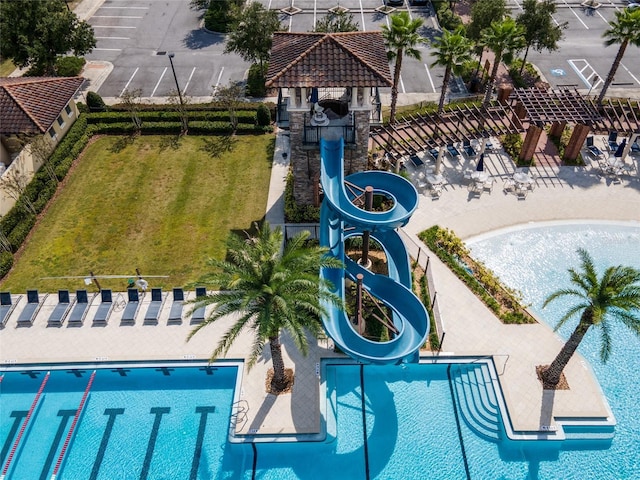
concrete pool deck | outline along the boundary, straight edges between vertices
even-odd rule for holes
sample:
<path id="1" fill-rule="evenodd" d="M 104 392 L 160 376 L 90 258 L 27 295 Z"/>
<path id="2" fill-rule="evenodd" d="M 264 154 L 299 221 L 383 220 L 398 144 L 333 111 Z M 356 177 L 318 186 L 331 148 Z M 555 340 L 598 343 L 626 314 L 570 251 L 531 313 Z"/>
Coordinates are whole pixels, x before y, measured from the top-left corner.
<path id="1" fill-rule="evenodd" d="M 494 355 L 501 385 L 514 430 L 545 432 L 554 426 L 556 417 L 607 417 L 610 413 L 589 367 L 576 355 L 565 372 L 572 390 L 544 393 L 535 376 L 535 365 L 549 362 L 561 347 L 561 341 L 544 325 L 504 325 L 432 255 L 432 264 L 441 311 L 446 324 L 443 352 L 458 355 Z M 538 188 L 524 200 L 502 193 L 500 181 L 491 193 L 471 198 L 462 180 L 463 164 L 443 163 L 449 182 L 438 201 L 422 194 L 419 208 L 404 230 L 417 243 L 417 232 L 436 224 L 453 229 L 462 239 L 512 225 L 553 220 L 595 219 L 640 222 L 640 181 L 635 158 L 636 173 L 616 185 L 598 176 L 592 168 L 554 167 L 545 166 L 538 169 Z M 16 321 L 26 302 L 24 293 L 6 326 L 0 332 L 0 365 L 86 362 L 98 364 L 111 361 L 207 359 L 222 334 L 234 319 L 229 319 L 202 330 L 189 343 L 185 340 L 192 328 L 187 317 L 180 325 L 167 325 L 170 301 L 165 302 L 157 325 L 143 325 L 150 294 L 144 296 L 134 326 L 120 325 L 123 306 L 116 295 L 116 307 L 105 327 L 93 327 L 91 321 L 99 300 L 95 300 L 82 327 L 47 327 L 47 319 L 57 301 L 56 293 L 47 297 L 31 327 L 17 327 Z M 244 370 L 238 399 L 246 400 L 248 410 L 237 426 L 237 434 L 290 435 L 316 433 L 320 430 L 320 380 L 318 366 L 322 357 L 336 357 L 326 340 L 312 345 L 308 357 L 302 358 L 284 335 L 283 342 L 286 366 L 295 368 L 296 376 L 293 394 L 276 396 L 265 394 L 265 372 L 271 367 L 268 349 L 252 370 Z M 283 223 L 282 204 L 283 183 L 288 166 L 281 153 L 288 149 L 286 136 L 278 135 L 266 218 L 273 224 Z M 510 174 L 511 165 L 498 153 L 484 157 L 489 173 L 501 180 Z M 226 358 L 243 360 L 252 345 L 252 335 L 246 332 L 235 343 Z"/>

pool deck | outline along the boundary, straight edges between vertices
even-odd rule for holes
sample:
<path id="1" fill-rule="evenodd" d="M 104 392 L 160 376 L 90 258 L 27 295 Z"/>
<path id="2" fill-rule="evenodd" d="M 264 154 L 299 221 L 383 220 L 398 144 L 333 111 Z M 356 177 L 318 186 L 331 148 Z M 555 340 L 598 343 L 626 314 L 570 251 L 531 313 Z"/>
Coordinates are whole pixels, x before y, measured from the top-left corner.
<path id="1" fill-rule="evenodd" d="M 570 363 L 565 372 L 571 389 L 567 391 L 545 392 L 536 378 L 535 366 L 550 362 L 562 345 L 559 339 L 546 325 L 504 325 L 433 255 L 432 265 L 442 315 L 447 327 L 442 355 L 493 355 L 513 428 L 518 431 L 544 432 L 555 427 L 555 417 L 606 417 L 611 413 L 590 368 L 578 354 Z M 463 163 L 443 162 L 449 181 L 438 201 L 422 194 L 419 208 L 404 231 L 417 243 L 408 247 L 414 251 L 418 248 L 417 233 L 434 224 L 451 228 L 464 239 L 505 227 L 533 222 L 582 219 L 640 222 L 640 181 L 635 157 L 636 173 L 617 184 L 597 176 L 592 167 L 582 168 L 543 166 L 538 171 L 538 187 L 524 201 L 501 191 L 502 181 L 491 192 L 472 199 L 462 181 Z M 151 295 L 144 295 L 134 326 L 120 325 L 123 305 L 116 294 L 116 305 L 106 326 L 93 326 L 91 321 L 99 300 L 94 301 L 82 327 L 47 327 L 47 319 L 57 301 L 56 293 L 47 296 L 31 327 L 17 327 L 16 321 L 27 300 L 23 294 L 6 326 L 0 332 L 0 363 L 4 365 L 31 363 L 86 362 L 207 359 L 221 335 L 232 322 L 232 318 L 203 329 L 188 343 L 185 339 L 192 328 L 187 317 L 180 325 L 167 325 L 171 300 L 165 302 L 157 325 L 144 325 L 143 320 Z M 286 366 L 295 368 L 295 383 L 292 394 L 273 396 L 265 392 L 265 377 L 270 364 L 268 347 L 254 368 L 243 373 L 239 395 L 249 406 L 247 414 L 236 426 L 239 434 L 292 435 L 315 433 L 321 430 L 318 364 L 322 358 L 334 357 L 329 340 L 314 344 L 306 358 L 301 357 L 284 335 L 283 342 Z M 278 135 L 266 218 L 273 224 L 283 224 L 282 194 L 288 165 L 280 153 L 288 150 L 287 137 Z M 499 153 L 485 156 L 485 163 L 490 173 L 500 179 L 509 174 L 510 165 Z M 252 334 L 244 333 L 235 343 L 226 358 L 243 360 L 252 343 Z"/>

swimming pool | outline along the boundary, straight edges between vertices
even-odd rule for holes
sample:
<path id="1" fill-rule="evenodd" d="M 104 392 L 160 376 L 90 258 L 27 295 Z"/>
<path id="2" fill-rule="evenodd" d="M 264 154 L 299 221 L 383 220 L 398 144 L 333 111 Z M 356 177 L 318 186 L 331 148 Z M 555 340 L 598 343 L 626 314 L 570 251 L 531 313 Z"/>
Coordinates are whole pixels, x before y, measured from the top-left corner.
<path id="1" fill-rule="evenodd" d="M 610 363 L 603 367 L 597 359 L 597 343 L 586 342 L 580 350 L 591 361 L 618 421 L 614 440 L 545 442 L 507 440 L 495 392 L 487 378 L 492 376 L 490 363 L 427 363 L 398 366 L 361 366 L 346 362 L 324 362 L 326 438 L 323 442 L 273 443 L 229 443 L 227 436 L 232 407 L 237 390 L 237 367 L 219 368 L 207 376 L 206 370 L 157 366 L 137 372 L 127 366 L 112 366 L 97 373 L 74 436 L 61 467 L 59 479 L 163 478 L 278 479 L 443 479 L 640 479 L 640 461 L 636 450 L 640 440 L 640 415 L 635 400 L 635 385 L 640 384 L 640 343 L 627 332 L 614 332 L 620 336 Z M 640 267 L 640 228 L 586 225 L 584 230 L 574 226 L 510 232 L 508 237 L 494 236 L 473 244 L 474 254 L 483 250 L 500 261 L 484 260 L 510 285 L 521 290 L 541 318 L 554 318 L 562 308 L 539 310 L 546 291 L 563 286 L 567 267 L 575 265 L 575 243 L 587 245 L 599 264 L 624 263 Z M 85 372 L 77 376 L 78 365 L 53 371 L 45 386 L 44 396 L 18 449 L 7 478 L 50 478 L 75 412 L 87 386 L 93 368 L 81 367 Z M 17 433 L 16 420 L 25 416 L 48 369 L 41 369 L 35 379 L 22 370 L 6 373 L 0 386 L 0 438 L 3 465 Z M 609 251 L 614 256 L 600 257 L 597 252 Z M 48 417 L 46 430 L 38 421 Z"/>
<path id="2" fill-rule="evenodd" d="M 581 222 L 577 223 L 530 225 L 474 239 L 468 242 L 473 254 L 499 275 L 505 284 L 520 291 L 538 317 L 552 325 L 566 310 L 568 304 L 557 300 L 542 310 L 542 303 L 549 293 L 569 285 L 567 268 L 580 266 L 576 248 L 583 247 L 590 253 L 600 271 L 608 266 L 621 264 L 640 268 L 640 224 L 634 223 Z M 640 478 L 640 457 L 638 450 L 640 443 L 640 411 L 637 400 L 637 389 L 640 384 L 640 341 L 624 327 L 616 325 L 610 334 L 614 340 L 612 356 L 604 366 L 599 359 L 600 344 L 597 331 L 590 331 L 578 349 L 591 364 L 617 420 L 616 434 L 610 447 L 600 451 L 590 452 L 577 451 L 565 452 L 553 461 L 553 468 L 563 472 L 563 478 L 621 479 Z M 564 327 L 558 332 L 564 339 L 568 338 L 575 323 Z M 535 478 L 556 478 L 541 475 Z"/>
<path id="3" fill-rule="evenodd" d="M 115 365 L 108 368 L 93 369 L 85 366 L 74 366 L 61 369 L 5 371 L 1 385 L 0 440 L 2 444 L 2 471 L 12 480 L 50 479 L 55 472 L 59 479 L 161 478 L 176 479 L 216 478 L 223 468 L 222 455 L 225 449 L 234 391 L 236 384 L 237 368 L 229 366 L 212 367 L 208 366 L 193 367 L 161 366 L 149 368 L 135 368 L 131 365 Z M 87 391 L 79 419 L 74 417 Z M 42 391 L 38 403 L 34 402 L 38 391 Z M 28 413 L 35 403 L 33 414 Z"/>

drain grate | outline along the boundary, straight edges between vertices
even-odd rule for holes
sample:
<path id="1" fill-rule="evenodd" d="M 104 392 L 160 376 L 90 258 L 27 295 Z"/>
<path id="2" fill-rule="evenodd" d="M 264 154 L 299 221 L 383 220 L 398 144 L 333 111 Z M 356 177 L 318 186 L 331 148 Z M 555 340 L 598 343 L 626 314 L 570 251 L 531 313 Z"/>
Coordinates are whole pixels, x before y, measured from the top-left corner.
<path id="1" fill-rule="evenodd" d="M 157 50 L 156 55 L 166 55 L 167 52 L 165 51 L 158 51 Z"/>

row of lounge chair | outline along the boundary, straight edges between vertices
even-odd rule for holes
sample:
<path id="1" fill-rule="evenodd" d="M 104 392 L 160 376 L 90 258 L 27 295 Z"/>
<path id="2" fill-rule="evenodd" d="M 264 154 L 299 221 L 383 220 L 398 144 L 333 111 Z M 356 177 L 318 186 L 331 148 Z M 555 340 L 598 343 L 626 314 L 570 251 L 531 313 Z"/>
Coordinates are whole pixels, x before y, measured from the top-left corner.
<path id="1" fill-rule="evenodd" d="M 77 290 L 74 297 L 66 290 L 59 290 L 57 303 L 47 319 L 47 325 L 53 327 L 59 327 L 67 320 L 69 326 L 81 326 L 84 322 L 86 316 L 96 294 L 89 296 L 88 290 Z M 27 290 L 27 303 L 20 313 L 16 324 L 20 327 L 31 326 L 44 302 L 46 294 L 42 299 L 37 290 Z M 116 303 L 113 298 L 113 292 L 109 289 L 102 289 L 99 294 L 100 302 L 93 318 L 93 326 L 103 326 L 107 323 Z M 163 294 L 162 288 L 151 288 L 151 299 L 144 317 L 144 325 L 157 325 L 167 295 Z M 121 325 L 134 325 L 141 303 L 139 292 L 136 288 L 129 288 L 127 292 L 127 299 L 121 319 Z M 172 293 L 173 299 L 169 313 L 168 324 L 182 324 L 185 295 L 183 288 L 174 288 Z M 10 292 L 0 292 L 0 328 L 4 327 L 22 296 L 19 296 L 14 303 Z M 192 312 L 190 323 L 195 324 L 203 323 L 205 316 L 205 307 L 200 307 Z M 206 288 L 202 287 L 196 287 L 196 298 L 207 296 Z"/>

